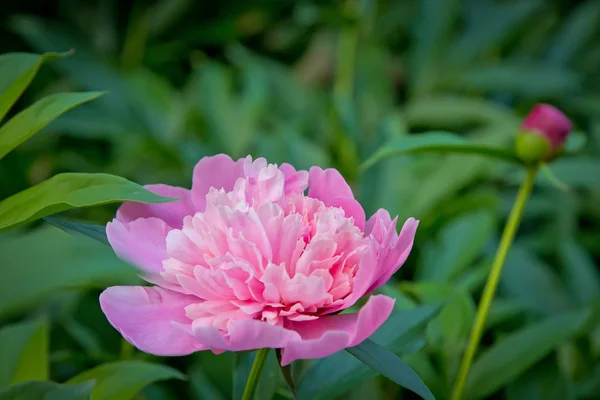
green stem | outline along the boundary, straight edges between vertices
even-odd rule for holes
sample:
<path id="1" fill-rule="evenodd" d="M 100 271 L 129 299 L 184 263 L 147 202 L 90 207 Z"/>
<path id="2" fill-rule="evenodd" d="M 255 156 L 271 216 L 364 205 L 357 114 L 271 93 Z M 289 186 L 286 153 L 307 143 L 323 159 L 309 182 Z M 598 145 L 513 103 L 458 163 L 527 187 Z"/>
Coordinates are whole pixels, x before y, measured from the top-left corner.
<path id="1" fill-rule="evenodd" d="M 472 328 L 467 348 L 462 360 L 460 368 L 455 384 L 451 399 L 458 400 L 462 398 L 471 364 L 478 347 L 486 323 L 487 317 L 496 289 L 498 285 L 504 263 L 520 223 L 525 205 L 531 193 L 535 180 L 538 169 L 538 165 L 528 167 L 526 178 L 522 183 L 502 235 L 501 240 L 494 259 L 493 264 L 484 289 L 477 312 L 474 324 Z"/>
<path id="2" fill-rule="evenodd" d="M 242 398 L 242 400 L 252 400 L 257 387 L 259 382 L 260 376 L 269 354 L 270 348 L 264 348 L 257 351 L 246 385 Z"/>

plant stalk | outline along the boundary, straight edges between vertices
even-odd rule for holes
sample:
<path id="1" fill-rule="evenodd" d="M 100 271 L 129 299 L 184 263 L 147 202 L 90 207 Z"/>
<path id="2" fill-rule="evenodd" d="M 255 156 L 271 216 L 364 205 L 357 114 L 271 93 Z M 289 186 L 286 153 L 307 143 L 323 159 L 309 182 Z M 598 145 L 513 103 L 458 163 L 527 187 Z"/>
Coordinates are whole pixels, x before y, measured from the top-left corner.
<path id="1" fill-rule="evenodd" d="M 242 400 L 252 400 L 253 398 L 259 382 L 260 376 L 269 354 L 270 348 L 264 348 L 258 350 L 255 357 L 246 385 L 242 398 Z"/>
<path id="2" fill-rule="evenodd" d="M 525 179 L 521 185 L 514 204 L 505 227 L 485 286 L 483 292 L 469 339 L 468 345 L 464 355 L 454 387 L 451 400 L 462 400 L 470 368 L 475 354 L 478 348 L 485 326 L 490 307 L 492 302 L 500 279 L 503 266 L 510 248 L 513 242 L 521 220 L 526 203 L 531 193 L 539 167 L 540 166 L 536 165 L 527 167 L 527 174 Z"/>

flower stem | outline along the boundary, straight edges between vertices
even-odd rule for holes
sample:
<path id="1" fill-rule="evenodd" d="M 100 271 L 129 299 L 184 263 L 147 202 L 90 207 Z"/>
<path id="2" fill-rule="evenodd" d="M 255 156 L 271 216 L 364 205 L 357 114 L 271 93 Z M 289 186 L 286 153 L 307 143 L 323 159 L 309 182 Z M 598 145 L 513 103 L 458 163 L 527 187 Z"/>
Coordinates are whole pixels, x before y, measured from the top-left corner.
<path id="1" fill-rule="evenodd" d="M 537 165 L 528 167 L 527 171 L 527 175 L 521 186 L 505 227 L 483 292 L 471 332 L 467 348 L 462 360 L 460 368 L 454 387 L 451 400 L 459 400 L 462 398 L 471 364 L 478 347 L 486 322 L 488 313 L 499 281 L 504 263 L 515 236 L 517 230 L 519 226 L 525 205 L 531 193 L 535 180 L 538 169 Z"/>
<path id="2" fill-rule="evenodd" d="M 252 400 L 257 387 L 259 382 L 260 376 L 269 354 L 270 348 L 264 348 L 258 350 L 255 357 L 246 385 L 242 398 L 242 400 Z"/>

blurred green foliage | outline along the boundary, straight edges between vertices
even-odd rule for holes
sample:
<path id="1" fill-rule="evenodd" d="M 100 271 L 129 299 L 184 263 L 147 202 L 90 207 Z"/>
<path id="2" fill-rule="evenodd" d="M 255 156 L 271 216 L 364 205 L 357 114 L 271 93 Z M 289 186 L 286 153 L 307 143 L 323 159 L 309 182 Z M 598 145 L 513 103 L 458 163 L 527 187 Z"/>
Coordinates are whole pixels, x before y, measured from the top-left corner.
<path id="1" fill-rule="evenodd" d="M 263 156 L 273 163 L 289 162 L 302 169 L 315 165 L 338 168 L 349 181 L 368 214 L 382 207 L 403 218 L 413 216 L 421 220 L 416 246 L 407 263 L 382 291 L 395 297 L 398 310 L 447 302 L 423 335 L 414 332 L 414 347 L 393 349 L 413 367 L 438 399 L 448 398 L 495 246 L 523 172 L 506 162 L 469 155 L 407 155 L 385 159 L 362 173 L 358 167 L 388 141 L 432 130 L 454 132 L 483 144 L 510 146 L 523 115 L 537 102 L 550 102 L 564 110 L 587 139 L 586 148 L 550 164 L 550 171 L 570 189 L 558 190 L 548 175 L 540 174 L 513 251 L 509 257 L 467 390 L 473 398 L 540 399 L 593 399 L 600 391 L 600 73 L 600 1 L 403 0 L 210 2 L 189 0 L 123 1 L 58 0 L 54 2 L 4 2 L 0 7 L 0 53 L 22 51 L 38 53 L 76 51 L 44 67 L 8 117 L 47 94 L 68 91 L 109 91 L 107 95 L 71 110 L 0 161 L 0 200 L 62 172 L 109 172 L 142 184 L 159 182 L 189 187 L 193 165 L 203 156 L 224 152 L 234 157 Z M 124 345 L 98 308 L 98 289 L 110 284 L 135 282 L 137 278 L 101 244 L 38 224 L 0 235 L 1 312 L 0 347 L 10 343 L 10 351 L 0 350 L 0 392 L 10 383 L 48 379 L 72 384 L 97 379 L 92 398 L 130 398 L 143 386 L 138 399 L 226 399 L 232 397 L 234 354 L 215 356 L 206 352 L 183 358 L 165 359 L 142 354 Z M 369 375 L 366 379 L 340 380 L 341 389 L 331 382 L 331 392 L 345 399 L 412 398 L 389 381 Z M 104 225 L 114 214 L 115 206 L 72 210 L 69 217 Z M 257 393 L 274 393 L 275 398 L 289 398 L 279 374 L 264 374 Z M 38 384 L 20 388 L 41 398 L 58 390 L 89 391 L 90 387 Z M 103 376 L 125 375 L 141 374 L 117 385 L 103 381 Z M 310 363 L 297 363 L 296 377 L 312 371 Z M 95 366 L 105 372 L 89 375 L 84 372 Z"/>

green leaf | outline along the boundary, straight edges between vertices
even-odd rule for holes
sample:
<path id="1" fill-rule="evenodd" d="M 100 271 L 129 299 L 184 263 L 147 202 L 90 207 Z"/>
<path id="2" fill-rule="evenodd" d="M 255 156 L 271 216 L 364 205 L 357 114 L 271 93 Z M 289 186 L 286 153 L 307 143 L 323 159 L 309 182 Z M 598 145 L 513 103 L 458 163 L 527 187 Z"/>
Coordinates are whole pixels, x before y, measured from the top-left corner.
<path id="1" fill-rule="evenodd" d="M 89 400 L 95 385 L 95 380 L 90 380 L 84 382 L 68 385 L 61 385 L 57 388 L 49 392 L 44 396 L 43 400 Z"/>
<path id="2" fill-rule="evenodd" d="M 60 57 L 67 54 L 51 53 L 47 53 L 42 55 L 26 53 L 9 53 L 0 55 L 0 122 L 12 106 L 17 100 L 33 79 L 42 64 Z"/>
<path id="3" fill-rule="evenodd" d="M 100 225 L 90 224 L 68 220 L 56 217 L 45 217 L 44 220 L 56 227 L 68 233 L 75 235 L 83 235 L 94 239 L 106 245 L 110 245 L 106 232 L 106 226 Z"/>
<path id="4" fill-rule="evenodd" d="M 580 331 L 590 316 L 588 309 L 554 316 L 528 326 L 507 336 L 501 341 L 482 353 L 473 364 L 467 384 L 466 392 L 474 398 L 482 398 L 488 396 L 520 375 L 530 367 L 548 355 L 555 347 L 574 336 Z"/>
<path id="5" fill-rule="evenodd" d="M 3 125 L 0 129 L 0 159 L 36 133 L 45 126 L 65 112 L 81 104 L 92 100 L 103 94 L 102 92 L 88 92 L 86 93 L 60 93 L 51 95 L 44 98 L 19 113 Z"/>
<path id="6" fill-rule="evenodd" d="M 73 384 L 95 379 L 96 384 L 92 392 L 91 400 L 128 400 L 132 398 L 142 389 L 151 383 L 162 380 L 171 379 L 176 379 L 185 380 L 186 376 L 174 369 L 160 364 L 151 363 L 143 361 L 118 361 L 116 362 L 106 363 L 92 369 L 84 372 L 69 380 L 67 384 Z"/>
<path id="7" fill-rule="evenodd" d="M 2 257 L 0 264 L 0 280 L 3 284 L 3 288 L 0 292 L 0 317 L 20 311 L 43 300 L 62 290 L 85 288 L 102 288 L 116 284 L 139 284 L 136 270 L 117 258 L 111 249 L 94 241 L 74 237 L 55 228 L 49 226 L 21 236 L 5 233 L 0 236 L 0 253 Z"/>
<path id="8" fill-rule="evenodd" d="M 441 231 L 436 242 L 427 247 L 426 257 L 422 257 L 426 262 L 421 265 L 418 274 L 419 279 L 446 282 L 450 279 L 454 279 L 474 262 L 482 254 L 485 247 L 495 233 L 495 222 L 492 212 L 482 210 L 456 218 L 448 223 Z"/>
<path id="9" fill-rule="evenodd" d="M 429 132 L 426 133 L 408 136 L 396 139 L 380 148 L 377 152 L 361 165 L 361 170 L 365 170 L 385 158 L 406 154 L 433 153 L 471 154 L 484 156 L 518 164 L 522 162 L 510 151 L 505 149 L 492 147 L 471 142 L 463 137 L 451 133 L 443 132 Z"/>
<path id="10" fill-rule="evenodd" d="M 588 253 L 578 244 L 572 239 L 562 239 L 559 245 L 559 253 L 563 266 L 565 281 L 572 297 L 576 299 L 579 305 L 587 305 L 600 298 L 600 276 L 598 273 L 597 267 Z"/>
<path id="11" fill-rule="evenodd" d="M 37 320 L 4 326 L 0 331 L 0 365 L 0 388 L 8 386 L 12 384 L 20 383 L 32 380 L 44 380 L 48 379 L 49 373 L 49 366 L 48 355 L 49 351 L 48 336 L 48 328 L 45 320 Z M 10 282 L 3 281 L 4 284 L 10 284 Z"/>
<path id="12" fill-rule="evenodd" d="M 233 398 L 233 399 L 238 400 L 242 399 L 243 394 L 256 354 L 255 352 L 237 352 L 236 354 L 234 370 Z"/>
<path id="13" fill-rule="evenodd" d="M 512 248 L 508 255 L 503 271 L 500 284 L 502 290 L 508 293 L 513 298 L 521 302 L 525 308 L 538 314 L 551 315 L 557 312 L 566 311 L 571 308 L 573 304 L 561 280 L 550 267 L 536 257 L 521 245 L 517 243 Z"/>
<path id="14" fill-rule="evenodd" d="M 89 400 L 94 385 L 94 381 L 89 381 L 74 385 L 61 385 L 57 383 L 49 381 L 30 381 L 14 385 L 0 392 L 0 400 Z"/>
<path id="15" fill-rule="evenodd" d="M 563 96 L 576 90 L 580 87 L 581 77 L 571 70 L 534 64 L 505 64 L 467 68 L 447 80 L 444 84 L 444 88 L 450 90 L 477 90 L 490 91 L 525 96 L 537 97 Z"/>
<path id="16" fill-rule="evenodd" d="M 429 400 L 434 400 L 435 398 L 431 392 L 418 376 L 405 362 L 383 347 L 368 339 L 357 346 L 345 349 L 362 362 L 399 385 L 419 395 L 423 398 Z"/>
<path id="17" fill-rule="evenodd" d="M 55 176 L 41 183 L 12 196 L 0 202 L 0 231 L 5 230 L 60 212 L 73 208 L 86 207 L 118 202 L 131 201 L 145 203 L 161 203 L 175 200 L 173 199 L 159 196 L 124 178 L 107 174 L 64 173 Z"/>
<path id="18" fill-rule="evenodd" d="M 326 358 L 314 361 L 305 372 L 297 386 L 297 396 L 298 400 L 309 399 L 328 399 L 335 398 L 347 392 L 364 380 L 377 375 L 374 371 L 344 351 L 340 351 Z M 397 355 L 410 354 L 422 347 L 424 343 L 421 327 L 439 311 L 440 307 L 424 306 L 394 313 L 372 336 L 373 340 L 389 349 L 393 353 Z"/>
<path id="19" fill-rule="evenodd" d="M 568 154 L 576 153 L 582 150 L 586 146 L 588 139 L 586 134 L 580 131 L 574 131 L 569 134 L 566 141 L 564 151 Z"/>

